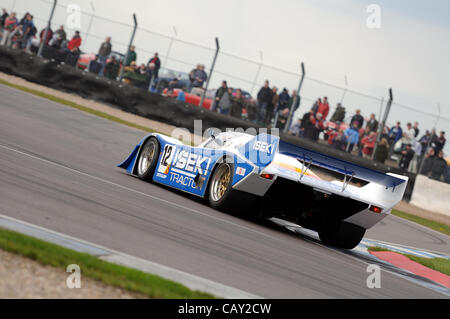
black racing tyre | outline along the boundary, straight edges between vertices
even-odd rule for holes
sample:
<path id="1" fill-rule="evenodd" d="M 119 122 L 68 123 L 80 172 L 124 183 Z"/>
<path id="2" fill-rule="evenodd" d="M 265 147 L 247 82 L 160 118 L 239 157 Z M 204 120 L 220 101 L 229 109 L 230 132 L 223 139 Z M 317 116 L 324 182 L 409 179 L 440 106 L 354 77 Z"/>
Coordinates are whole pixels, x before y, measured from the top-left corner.
<path id="1" fill-rule="evenodd" d="M 143 144 L 140 150 L 138 157 L 136 161 L 136 175 L 141 179 L 145 181 L 152 181 L 153 174 L 157 165 L 160 152 L 160 146 L 158 141 L 155 137 L 151 137 Z"/>
<path id="2" fill-rule="evenodd" d="M 326 226 L 322 226 L 319 232 L 319 236 L 322 242 L 328 245 L 333 246 L 339 248 L 348 249 L 352 249 L 356 247 L 360 242 L 363 238 L 365 234 L 365 229 L 359 226 L 345 222 L 339 222 L 341 223 L 336 223 Z"/>

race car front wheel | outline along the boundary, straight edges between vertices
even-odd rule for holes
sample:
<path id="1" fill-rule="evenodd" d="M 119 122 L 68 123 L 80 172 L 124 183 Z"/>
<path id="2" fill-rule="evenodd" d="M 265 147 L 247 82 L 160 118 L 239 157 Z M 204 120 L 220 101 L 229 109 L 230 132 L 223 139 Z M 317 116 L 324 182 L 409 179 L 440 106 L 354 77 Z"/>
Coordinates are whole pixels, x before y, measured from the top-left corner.
<path id="1" fill-rule="evenodd" d="M 147 181 L 151 181 L 158 161 L 158 157 L 160 152 L 160 148 L 159 143 L 154 137 L 152 137 L 146 141 L 142 147 L 137 160 L 137 165 L 136 172 L 138 177 L 143 180 Z"/>

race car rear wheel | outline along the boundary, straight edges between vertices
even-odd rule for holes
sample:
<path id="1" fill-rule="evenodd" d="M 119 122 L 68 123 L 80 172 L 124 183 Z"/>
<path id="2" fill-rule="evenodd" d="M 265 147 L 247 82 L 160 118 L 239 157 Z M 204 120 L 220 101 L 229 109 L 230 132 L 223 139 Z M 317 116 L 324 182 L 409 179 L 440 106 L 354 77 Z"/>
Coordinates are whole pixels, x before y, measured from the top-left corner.
<path id="1" fill-rule="evenodd" d="M 341 222 L 339 223 L 334 223 L 326 226 L 322 226 L 319 230 L 319 236 L 322 242 L 328 245 L 333 246 L 339 248 L 348 249 L 352 249 L 356 247 L 360 242 L 363 238 L 365 234 L 365 229 L 359 226 L 345 222 Z"/>
<path id="2" fill-rule="evenodd" d="M 138 177 L 143 180 L 147 181 L 151 181 L 157 164 L 160 151 L 159 143 L 156 138 L 152 137 L 146 141 L 142 147 L 137 160 L 137 165 L 136 172 Z"/>
<path id="3" fill-rule="evenodd" d="M 232 188 L 232 184 L 235 168 L 232 162 L 224 159 L 224 161 L 218 164 L 213 172 L 209 183 L 208 196 L 210 206 L 216 209 L 238 216 L 250 216 L 255 215 L 258 209 L 259 199 L 257 196 L 236 190 Z"/>

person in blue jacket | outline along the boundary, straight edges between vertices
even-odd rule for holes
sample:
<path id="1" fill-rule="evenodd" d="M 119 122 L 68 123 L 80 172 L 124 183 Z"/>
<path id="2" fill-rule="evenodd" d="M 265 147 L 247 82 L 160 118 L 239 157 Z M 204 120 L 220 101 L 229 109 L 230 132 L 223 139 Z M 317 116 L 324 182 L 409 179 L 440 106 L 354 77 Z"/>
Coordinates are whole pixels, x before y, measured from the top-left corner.
<path id="1" fill-rule="evenodd" d="M 344 134 L 348 142 L 348 153 L 351 153 L 353 150 L 354 146 L 358 144 L 360 135 L 359 136 L 359 131 L 358 126 L 359 128 L 359 123 L 360 122 L 356 121 L 352 123 L 352 126 L 344 131 Z"/>
<path id="2" fill-rule="evenodd" d="M 392 127 L 389 132 L 388 137 L 389 135 L 389 142 L 392 148 L 403 136 L 403 131 L 400 125 L 402 124 L 399 122 L 397 122 L 396 126 Z"/>

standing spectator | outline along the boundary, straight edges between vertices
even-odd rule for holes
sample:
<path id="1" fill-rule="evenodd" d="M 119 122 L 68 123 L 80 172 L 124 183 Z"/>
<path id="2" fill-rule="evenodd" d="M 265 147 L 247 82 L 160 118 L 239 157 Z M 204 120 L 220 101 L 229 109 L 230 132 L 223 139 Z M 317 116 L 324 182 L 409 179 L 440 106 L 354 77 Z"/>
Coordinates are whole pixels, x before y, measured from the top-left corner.
<path id="1" fill-rule="evenodd" d="M 44 42 L 44 45 L 47 46 L 49 45 L 49 43 L 53 36 L 53 30 L 49 27 L 48 31 L 47 32 L 47 36 L 45 40 L 46 41 L 44 41 L 45 32 L 46 32 L 46 28 L 42 29 L 39 36 L 40 38 L 40 43 Z"/>
<path id="2" fill-rule="evenodd" d="M 67 46 L 67 50 L 73 53 L 77 52 L 77 53 L 79 52 L 79 48 L 81 45 L 82 40 L 80 34 L 81 33 L 77 30 L 72 38 L 69 42 Z"/>
<path id="3" fill-rule="evenodd" d="M 75 33 L 65 49 L 66 53 L 67 51 L 68 53 L 65 59 L 65 64 L 73 66 L 75 66 L 78 60 L 80 52 L 79 48 L 81 44 L 81 40 L 80 33 L 79 31 L 75 31 Z"/>
<path id="4" fill-rule="evenodd" d="M 149 90 L 151 89 L 152 83 L 157 83 L 158 79 L 159 71 L 161 67 L 161 62 L 159 58 L 159 54 L 156 52 L 153 57 L 149 60 L 147 65 L 150 72 L 149 73 L 150 78 L 149 81 L 150 81 L 149 86 Z"/>
<path id="5" fill-rule="evenodd" d="M 312 117 L 314 117 L 314 112 L 312 108 L 310 111 L 304 114 L 301 121 L 301 125 L 299 133 L 299 137 L 303 137 L 306 138 L 310 135 L 309 131 L 312 125 L 311 120 Z"/>
<path id="6" fill-rule="evenodd" d="M 111 59 L 106 65 L 104 71 L 104 75 L 108 78 L 113 80 L 117 78 L 119 71 L 120 65 L 116 58 L 117 57 L 113 55 L 111 58 Z"/>
<path id="7" fill-rule="evenodd" d="M 362 139 L 361 143 L 362 149 L 362 156 L 367 159 L 371 159 L 373 152 L 375 146 L 377 133 L 375 132 L 370 132 L 370 134 Z"/>
<path id="8" fill-rule="evenodd" d="M 389 155 L 389 146 L 388 142 L 386 138 L 382 138 L 377 148 L 377 150 L 374 156 L 374 160 L 378 162 L 383 163 L 385 162 Z"/>
<path id="9" fill-rule="evenodd" d="M 352 153 L 353 150 L 355 145 L 358 145 L 359 141 L 359 125 L 360 125 L 358 121 L 352 121 L 352 126 L 345 130 L 344 134 L 348 142 L 347 151 L 348 153 Z"/>
<path id="10" fill-rule="evenodd" d="M 126 61 L 125 62 L 125 67 L 130 66 L 132 62 L 136 62 L 137 58 L 137 55 L 135 51 L 135 47 L 133 44 L 130 48 L 128 53 L 128 57 Z"/>
<path id="11" fill-rule="evenodd" d="M 104 75 L 104 70 L 106 65 L 107 59 L 111 53 L 112 50 L 111 37 L 107 36 L 105 40 L 101 45 L 99 49 L 98 56 L 98 61 L 102 66 L 101 71 L 100 69 L 99 75 L 102 76 Z"/>
<path id="12" fill-rule="evenodd" d="M 30 49 L 31 45 L 31 41 L 33 37 L 36 33 L 36 28 L 34 24 L 33 17 L 33 16 L 29 14 L 23 26 L 23 33 L 22 44 L 21 48 L 26 50 L 29 53 L 31 53 Z"/>
<path id="13" fill-rule="evenodd" d="M 445 171 L 447 167 L 447 163 L 445 159 L 443 157 L 444 155 L 442 150 L 438 152 L 438 156 L 434 159 L 433 164 L 431 169 L 431 173 L 430 178 L 439 181 L 441 180 L 441 176 Z"/>
<path id="14" fill-rule="evenodd" d="M 2 15 L 0 17 L 0 29 L 4 28 L 5 24 L 5 22 L 7 18 L 9 15 L 5 8 L 3 8 L 2 11 Z"/>
<path id="15" fill-rule="evenodd" d="M 203 89 L 204 82 L 207 80 L 207 73 L 203 70 L 205 69 L 204 65 L 199 64 L 197 69 L 193 70 L 192 78 L 193 78 L 192 84 L 193 88 L 191 91 L 191 92 L 195 89 Z"/>
<path id="16" fill-rule="evenodd" d="M 315 114 L 316 114 L 319 108 L 319 107 L 322 103 L 322 102 L 321 98 L 318 98 L 316 102 L 313 104 L 312 109 L 314 113 Z"/>
<path id="17" fill-rule="evenodd" d="M 326 97 L 324 97 L 323 101 L 319 106 L 317 112 L 318 113 L 322 114 L 322 119 L 325 121 L 329 113 L 330 107 L 329 108 L 328 98 Z"/>
<path id="18" fill-rule="evenodd" d="M 278 112 L 278 123 L 276 123 L 276 127 L 283 131 L 287 124 L 288 119 L 294 100 L 294 99 L 297 94 L 297 93 L 294 89 L 293 92 L 293 96 L 291 97 L 289 96 L 288 92 L 285 88 L 280 96 L 279 104 L 277 112 Z M 300 103 L 299 97 L 297 95 L 296 107 L 292 110 L 294 114 Z M 288 96 L 287 102 L 284 102 Z"/>
<path id="19" fill-rule="evenodd" d="M 378 130 L 378 126 L 379 124 L 375 117 L 375 114 L 371 114 L 369 121 L 367 123 L 366 128 L 369 128 L 370 132 L 377 132 Z"/>
<path id="20" fill-rule="evenodd" d="M 434 149 L 436 154 L 438 154 L 444 147 L 446 143 L 445 133 L 444 131 L 440 132 L 440 136 L 438 138 L 435 134 L 434 137 L 432 140 L 432 146 Z"/>
<path id="21" fill-rule="evenodd" d="M 276 109 L 278 105 L 279 101 L 279 96 L 277 93 L 278 90 L 277 87 L 273 87 L 271 93 L 271 102 L 268 104 L 266 112 L 266 116 L 263 124 L 270 125 L 272 120 L 273 116 L 274 109 Z"/>
<path id="22" fill-rule="evenodd" d="M 405 147 L 405 145 L 414 143 L 415 137 L 415 133 L 416 133 L 411 123 L 408 123 L 407 125 L 407 129 L 403 132 L 402 147 L 402 151 Z"/>
<path id="23" fill-rule="evenodd" d="M 419 143 L 421 144 L 422 148 L 422 157 L 426 151 L 426 147 L 427 148 L 431 138 L 432 138 L 430 131 L 427 130 L 425 134 L 425 135 L 420 138 Z"/>
<path id="24" fill-rule="evenodd" d="M 356 128 L 360 129 L 362 128 L 364 123 L 364 118 L 360 115 L 361 111 L 358 109 L 357 108 L 356 113 L 352 118 L 350 122 L 350 126 L 352 127 L 355 125 L 352 125 L 356 122 L 358 123 L 358 127 Z"/>
<path id="25" fill-rule="evenodd" d="M 422 156 L 421 157 L 422 151 L 422 147 L 420 143 L 418 142 L 414 142 L 413 147 L 412 147 L 415 153 L 412 161 L 410 165 L 410 171 L 413 172 L 418 172 L 419 169 L 418 166 L 420 163 Z"/>
<path id="26" fill-rule="evenodd" d="M 39 34 L 40 43 L 44 42 L 44 45 L 47 46 L 48 46 L 53 36 L 53 31 L 50 26 L 47 31 L 47 35 L 45 39 L 44 38 L 46 31 L 46 27 L 44 27 Z"/>
<path id="27" fill-rule="evenodd" d="M 311 125 L 307 131 L 307 136 L 305 136 L 316 143 L 319 139 L 320 132 L 324 130 L 324 124 L 321 113 L 317 113 L 316 115 L 312 114 L 310 117 L 310 121 Z"/>
<path id="28" fill-rule="evenodd" d="M 332 144 L 334 148 L 345 152 L 347 147 L 347 142 L 348 142 L 343 129 L 340 129 L 337 134 L 333 139 L 332 137 Z"/>
<path id="29" fill-rule="evenodd" d="M 435 153 L 433 148 L 430 148 L 426 154 L 424 160 L 422 169 L 420 172 L 421 175 L 425 175 L 428 176 L 431 171 L 435 157 Z"/>
<path id="30" fill-rule="evenodd" d="M 279 98 L 278 107 L 277 111 L 284 110 L 288 107 L 288 105 L 290 98 L 288 91 L 285 87 L 281 93 L 280 92 Z"/>
<path id="31" fill-rule="evenodd" d="M 189 85 L 187 89 L 187 92 L 191 92 L 191 91 L 193 87 L 193 83 L 195 79 L 195 76 L 194 76 L 198 69 L 199 71 L 201 67 L 201 65 L 199 64 L 197 64 L 196 68 L 192 69 L 189 74 L 189 81 L 190 81 Z"/>
<path id="32" fill-rule="evenodd" d="M 16 13 L 14 11 L 13 13 L 5 19 L 4 25 L 4 29 L 3 31 L 1 45 L 6 45 L 10 35 L 15 28 L 18 22 L 16 17 Z"/>
<path id="33" fill-rule="evenodd" d="M 334 123 L 338 122 L 342 122 L 344 121 L 346 112 L 345 107 L 342 107 L 341 103 L 339 103 L 338 102 L 337 107 L 330 120 L 330 121 Z"/>
<path id="34" fill-rule="evenodd" d="M 221 87 L 218 89 L 217 90 L 215 94 L 214 102 L 211 109 L 212 111 L 216 111 L 219 103 L 224 93 L 228 91 L 227 81 L 223 81 Z"/>
<path id="35" fill-rule="evenodd" d="M 413 127 L 415 131 L 415 135 L 414 138 L 415 136 L 416 140 L 419 135 L 420 131 L 419 127 L 419 123 L 417 121 L 414 123 L 414 127 Z"/>
<path id="36" fill-rule="evenodd" d="M 221 114 L 229 114 L 230 112 L 232 101 L 232 88 L 227 88 L 227 91 L 224 92 L 219 102 L 218 109 Z"/>
<path id="37" fill-rule="evenodd" d="M 258 105 L 258 120 L 259 122 L 263 122 L 265 120 L 268 107 L 272 102 L 272 92 L 269 86 L 269 82 L 270 81 L 266 80 L 263 87 L 262 87 L 258 93 L 257 97 Z"/>
<path id="38" fill-rule="evenodd" d="M 59 29 L 54 32 L 53 37 L 50 42 L 50 46 L 57 49 L 61 49 L 64 42 L 66 41 L 67 37 L 65 30 L 63 25 L 61 25 Z"/>
<path id="39" fill-rule="evenodd" d="M 398 141 L 402 138 L 403 134 L 403 131 L 401 127 L 401 123 L 399 122 L 397 122 L 395 127 L 391 128 L 391 129 L 389 132 L 389 140 L 390 148 L 392 149 Z"/>
<path id="40" fill-rule="evenodd" d="M 358 146 L 358 156 L 362 157 L 363 155 L 363 151 L 362 153 L 363 148 L 362 141 L 364 138 L 369 136 L 370 134 L 371 133 L 369 128 L 367 126 L 365 129 L 360 135 Z"/>
<path id="41" fill-rule="evenodd" d="M 99 73 L 103 68 L 102 62 L 101 64 L 99 60 L 99 55 L 97 54 L 94 59 L 90 61 L 88 67 L 88 71 L 95 74 L 99 74 Z"/>
<path id="42" fill-rule="evenodd" d="M 407 171 L 409 167 L 410 163 L 413 158 L 415 154 L 414 150 L 411 148 L 411 144 L 406 144 L 406 145 L 405 149 L 401 151 L 402 156 L 400 160 L 399 166 L 403 171 Z"/>
<path id="43" fill-rule="evenodd" d="M 277 93 L 278 91 L 278 89 L 274 86 L 272 89 L 271 94 L 271 98 L 270 103 L 267 104 L 266 115 L 266 116 L 264 119 L 264 124 L 269 126 L 272 121 L 274 108 L 275 109 L 278 105 L 279 97 Z"/>
<path id="44" fill-rule="evenodd" d="M 293 106 L 293 108 L 292 113 L 295 113 L 299 107 L 300 105 L 300 97 L 298 94 L 297 90 L 293 90 L 292 93 L 292 94 L 289 99 L 288 105 L 289 113 L 291 110 Z M 295 101 L 295 105 L 293 105 L 294 103 L 294 99 Z"/>
<path id="45" fill-rule="evenodd" d="M 237 89 L 236 91 L 236 95 L 233 97 L 231 97 L 231 102 L 232 102 L 231 106 L 230 115 L 233 117 L 238 118 L 240 119 L 242 115 L 242 112 L 245 106 L 245 103 L 242 97 L 242 93 L 240 89 Z"/>

